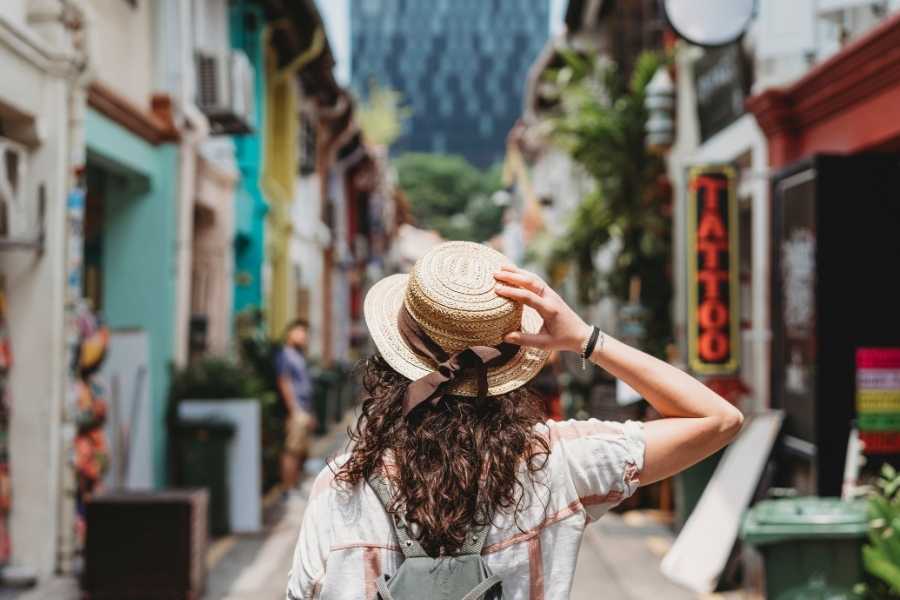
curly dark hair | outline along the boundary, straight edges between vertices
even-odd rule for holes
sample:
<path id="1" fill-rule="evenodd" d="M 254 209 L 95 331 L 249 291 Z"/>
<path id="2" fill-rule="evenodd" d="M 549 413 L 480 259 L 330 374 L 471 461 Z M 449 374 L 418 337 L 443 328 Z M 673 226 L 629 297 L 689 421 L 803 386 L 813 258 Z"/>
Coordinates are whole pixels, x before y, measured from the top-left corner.
<path id="1" fill-rule="evenodd" d="M 404 419 L 401 402 L 410 381 L 390 367 L 380 355 L 374 355 L 361 366 L 364 397 L 359 420 L 349 431 L 353 446 L 348 460 L 338 468 L 335 479 L 341 485 L 351 487 L 382 471 L 386 454 L 391 451 L 395 468 L 388 475 L 397 492 L 389 512 L 405 511 L 406 520 L 420 527 L 419 541 L 430 555 L 453 554 L 463 545 L 467 531 L 474 525 L 483 526 L 498 512 L 511 510 L 518 513 L 524 500 L 524 486 L 519 476 L 523 462 L 531 479 L 545 466 L 550 450 L 548 441 L 533 425 L 544 420 L 543 401 L 526 386 L 505 394 L 490 397 L 483 401 L 467 397 L 445 397 L 435 405 L 423 403 Z"/>

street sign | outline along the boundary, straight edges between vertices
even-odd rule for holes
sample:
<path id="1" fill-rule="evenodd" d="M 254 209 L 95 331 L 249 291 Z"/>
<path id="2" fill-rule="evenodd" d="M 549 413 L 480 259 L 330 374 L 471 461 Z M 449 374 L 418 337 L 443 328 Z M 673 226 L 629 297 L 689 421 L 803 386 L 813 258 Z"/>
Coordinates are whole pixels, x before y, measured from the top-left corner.
<path id="1" fill-rule="evenodd" d="M 725 165 L 693 167 L 689 172 L 689 188 L 687 212 L 688 308 L 688 356 L 690 368 L 697 374 L 710 375 L 734 374 L 738 369 L 740 345 L 738 298 L 739 298 L 736 181 L 734 169 Z"/>

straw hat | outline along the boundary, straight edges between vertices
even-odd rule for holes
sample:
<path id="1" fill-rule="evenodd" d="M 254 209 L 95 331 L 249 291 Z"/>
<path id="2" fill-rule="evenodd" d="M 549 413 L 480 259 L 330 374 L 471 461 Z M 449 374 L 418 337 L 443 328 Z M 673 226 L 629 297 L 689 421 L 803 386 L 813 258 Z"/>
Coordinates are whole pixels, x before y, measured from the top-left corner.
<path id="1" fill-rule="evenodd" d="M 448 353 L 458 352 L 472 346 L 496 346 L 502 343 L 505 334 L 518 330 L 534 334 L 542 328 L 542 318 L 532 309 L 496 295 L 493 275 L 508 259 L 498 252 L 486 246 L 469 242 L 446 242 L 432 249 L 416 262 L 409 275 L 398 274 L 382 279 L 371 288 L 365 299 L 364 309 L 366 322 L 374 342 L 386 362 L 399 373 L 414 381 L 434 371 L 436 365 L 414 352 L 401 334 L 398 325 L 398 316 L 403 306 L 423 330 Z M 522 347 L 505 364 L 487 369 L 488 395 L 503 394 L 522 386 L 534 377 L 544 365 L 549 353 L 539 349 Z M 447 393 L 462 396 L 478 396 L 478 387 L 474 376 L 461 376 L 447 388 Z"/>

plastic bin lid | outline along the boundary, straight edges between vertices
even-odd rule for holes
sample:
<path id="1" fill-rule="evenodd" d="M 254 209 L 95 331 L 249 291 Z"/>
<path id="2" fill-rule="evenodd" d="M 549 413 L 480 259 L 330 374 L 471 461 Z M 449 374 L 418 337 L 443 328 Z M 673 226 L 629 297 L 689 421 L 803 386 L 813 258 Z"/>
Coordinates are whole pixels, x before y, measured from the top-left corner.
<path id="1" fill-rule="evenodd" d="M 232 435 L 236 430 L 234 423 L 220 419 L 219 418 L 182 418 L 177 421 L 176 425 L 177 429 L 184 431 L 204 430 L 221 435 Z"/>
<path id="2" fill-rule="evenodd" d="M 746 513 L 742 529 L 742 538 L 753 544 L 772 543 L 794 539 L 860 537 L 866 534 L 868 525 L 865 500 L 843 501 L 837 498 L 801 497 L 762 501 Z"/>

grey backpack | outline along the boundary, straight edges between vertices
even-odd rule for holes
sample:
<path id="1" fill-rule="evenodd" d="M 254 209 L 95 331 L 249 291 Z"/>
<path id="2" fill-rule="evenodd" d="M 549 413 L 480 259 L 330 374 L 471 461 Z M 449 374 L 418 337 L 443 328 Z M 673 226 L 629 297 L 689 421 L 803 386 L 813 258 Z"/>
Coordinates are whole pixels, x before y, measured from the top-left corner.
<path id="1" fill-rule="evenodd" d="M 428 555 L 417 540 L 411 535 L 403 516 L 391 514 L 393 527 L 405 559 L 394 576 L 385 575 L 376 580 L 377 600 L 408 600 L 426 598 L 438 600 L 502 600 L 501 578 L 491 572 L 480 555 L 489 528 L 474 528 L 468 532 L 466 544 L 455 555 L 433 558 Z M 375 477 L 369 480 L 370 485 L 387 511 L 391 504 L 393 496 L 389 485 L 383 478 Z"/>

